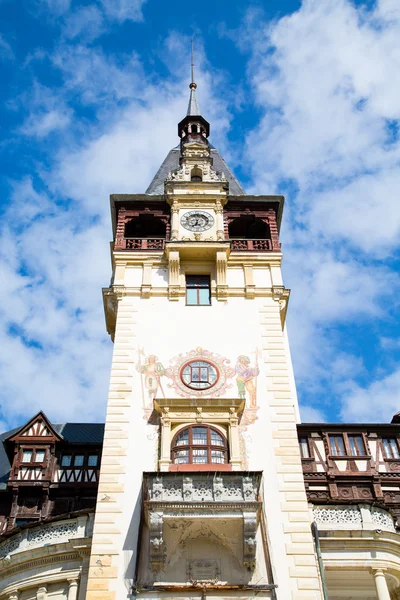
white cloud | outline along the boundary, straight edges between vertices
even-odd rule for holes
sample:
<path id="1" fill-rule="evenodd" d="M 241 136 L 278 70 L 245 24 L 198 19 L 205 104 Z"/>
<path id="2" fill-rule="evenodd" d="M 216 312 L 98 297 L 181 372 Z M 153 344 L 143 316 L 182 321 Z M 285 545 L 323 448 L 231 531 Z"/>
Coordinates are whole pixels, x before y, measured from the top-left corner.
<path id="1" fill-rule="evenodd" d="M 49 89 L 35 80 L 29 91 L 24 93 L 16 100 L 16 104 L 24 110 L 28 110 L 29 113 L 18 130 L 24 135 L 40 138 L 44 138 L 50 134 L 65 129 L 69 124 L 71 119 L 72 111 L 65 103 L 62 95 Z"/>
<path id="2" fill-rule="evenodd" d="M 139 21 L 143 20 L 142 8 L 146 1 L 147 0 L 100 0 L 104 10 L 109 17 L 121 23 L 126 20 Z"/>
<path id="3" fill-rule="evenodd" d="M 57 110 L 51 110 L 43 114 L 38 113 L 30 115 L 21 128 L 21 132 L 29 136 L 35 136 L 39 138 L 42 138 L 57 130 L 63 129 L 68 126 L 70 119 L 69 111 L 62 112 Z"/>
<path id="4" fill-rule="evenodd" d="M 373 335 L 375 319 L 384 320 L 387 305 L 395 299 L 399 288 L 399 276 L 380 263 L 381 259 L 392 254 L 399 245 L 400 212 L 395 191 L 399 186 L 400 143 L 397 136 L 400 113 L 399 103 L 400 83 L 397 76 L 400 66 L 400 13 L 397 2 L 383 1 L 370 10 L 345 0 L 304 0 L 298 12 L 263 25 L 257 13 L 249 14 L 247 38 L 241 36 L 240 45 L 252 50 L 249 73 L 261 117 L 260 122 L 248 136 L 245 157 L 253 176 L 253 190 L 259 193 L 281 192 L 284 187 L 288 188 L 283 236 L 285 282 L 293 289 L 289 312 L 290 339 L 292 343 L 296 375 L 305 397 L 320 394 L 322 406 L 326 401 L 323 386 L 329 384 L 328 400 L 336 394 L 339 402 L 361 375 L 372 381 L 377 374 L 366 372 L 362 359 L 364 348 L 357 356 L 346 338 L 346 329 L 359 322 Z"/>
<path id="5" fill-rule="evenodd" d="M 93 5 L 79 7 L 73 12 L 66 16 L 63 31 L 63 35 L 67 38 L 71 39 L 78 38 L 84 39 L 88 42 L 93 40 L 100 36 L 104 32 L 106 27 L 103 15 L 97 6 Z"/>
<path id="6" fill-rule="evenodd" d="M 369 385 L 365 387 L 354 385 L 350 393 L 345 396 L 341 413 L 343 420 L 350 422 L 378 422 L 382 421 L 386 422 L 390 422 L 393 415 L 400 411 L 400 369 L 397 370 L 383 378 L 375 380 Z"/>
<path id="7" fill-rule="evenodd" d="M 68 129 L 59 132 L 51 146 L 51 159 L 49 168 L 39 167 L 34 180 L 27 178 L 14 184 L 9 210 L 4 220 L 0 246 L 3 301 L 0 313 L 0 343 L 8 348 L 8 353 L 0 362 L 2 385 L 0 396 L 4 419 L 10 427 L 20 423 L 41 408 L 55 421 L 103 420 L 107 394 L 112 345 L 105 331 L 101 289 L 108 284 L 110 276 L 109 241 L 111 234 L 108 195 L 112 192 L 141 192 L 145 190 L 166 154 L 178 141 L 176 125 L 185 113 L 188 97 L 187 83 L 170 78 L 160 82 L 142 76 L 142 68 L 136 57 L 125 57 L 121 62 L 96 50 L 79 46 L 72 50 L 62 45 L 53 59 L 64 79 L 64 88 L 51 94 L 37 83 L 29 97 L 28 106 L 32 115 L 59 105 L 68 106 L 68 97 L 110 116 L 94 121 L 83 130 L 71 117 Z M 214 128 L 217 140 L 229 124 L 225 111 L 225 105 L 213 96 L 209 76 L 198 72 L 204 103 L 217 120 Z M 108 91 L 101 91 L 106 82 L 110 83 Z M 12 406 L 7 400 L 15 398 Z"/>
<path id="8" fill-rule="evenodd" d="M 303 423 L 320 423 L 326 422 L 326 417 L 322 410 L 309 406 L 300 406 L 301 419 Z"/>

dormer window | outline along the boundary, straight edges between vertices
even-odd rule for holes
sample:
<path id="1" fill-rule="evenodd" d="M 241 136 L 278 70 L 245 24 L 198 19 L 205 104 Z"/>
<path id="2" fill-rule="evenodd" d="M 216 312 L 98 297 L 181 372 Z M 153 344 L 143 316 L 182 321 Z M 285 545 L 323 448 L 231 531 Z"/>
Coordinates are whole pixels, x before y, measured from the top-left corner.
<path id="1" fill-rule="evenodd" d="M 175 464 L 191 464 L 195 465 L 214 464 L 223 464 L 227 463 L 227 441 L 224 435 L 216 429 L 210 426 L 197 426 L 193 425 L 181 430 L 174 438 L 172 445 L 172 462 Z"/>

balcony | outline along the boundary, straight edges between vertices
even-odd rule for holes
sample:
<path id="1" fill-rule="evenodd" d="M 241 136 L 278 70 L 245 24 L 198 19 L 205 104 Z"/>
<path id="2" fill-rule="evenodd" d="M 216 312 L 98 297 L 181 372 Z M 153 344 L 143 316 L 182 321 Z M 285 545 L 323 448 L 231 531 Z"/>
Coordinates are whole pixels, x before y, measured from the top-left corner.
<path id="1" fill-rule="evenodd" d="M 163 250 L 165 246 L 165 238 L 123 238 L 118 244 L 116 243 L 115 249 L 118 250 Z"/>
<path id="2" fill-rule="evenodd" d="M 191 554 L 186 557 L 190 543 L 199 544 L 198 538 L 209 540 L 210 550 L 203 550 L 202 558 L 212 558 L 207 553 L 216 552 L 215 547 L 225 539 L 231 551 L 242 566 L 243 572 L 238 574 L 243 583 L 251 577 L 248 573 L 253 571 L 256 565 L 257 535 L 261 514 L 260 487 L 262 472 L 206 473 L 202 472 L 180 473 L 144 473 L 143 488 L 143 496 L 145 519 L 148 528 L 150 563 L 153 573 L 164 572 L 162 580 L 168 581 L 168 568 L 173 557 L 181 556 L 182 563 L 188 564 L 189 571 L 197 568 L 195 562 L 191 566 L 191 558 L 197 558 Z M 216 568 L 215 574 L 210 572 L 208 576 L 202 575 L 205 579 L 218 580 L 222 577 Z M 187 580 L 199 579 L 200 573 L 191 573 Z"/>
<path id="3" fill-rule="evenodd" d="M 231 241 L 231 251 L 252 251 L 257 252 L 274 251 L 278 251 L 281 249 L 278 247 L 273 247 L 272 239 L 235 239 Z"/>

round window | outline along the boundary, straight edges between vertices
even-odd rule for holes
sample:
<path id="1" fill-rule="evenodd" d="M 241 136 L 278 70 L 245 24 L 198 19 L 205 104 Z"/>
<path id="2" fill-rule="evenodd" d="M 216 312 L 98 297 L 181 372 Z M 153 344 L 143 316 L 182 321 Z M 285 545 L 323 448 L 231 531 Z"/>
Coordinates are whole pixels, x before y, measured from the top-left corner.
<path id="1" fill-rule="evenodd" d="M 181 378 L 184 384 L 191 389 L 204 390 L 213 386 L 217 381 L 219 376 L 217 368 L 211 363 L 207 361 L 192 361 L 187 363 L 182 367 L 181 374 Z"/>

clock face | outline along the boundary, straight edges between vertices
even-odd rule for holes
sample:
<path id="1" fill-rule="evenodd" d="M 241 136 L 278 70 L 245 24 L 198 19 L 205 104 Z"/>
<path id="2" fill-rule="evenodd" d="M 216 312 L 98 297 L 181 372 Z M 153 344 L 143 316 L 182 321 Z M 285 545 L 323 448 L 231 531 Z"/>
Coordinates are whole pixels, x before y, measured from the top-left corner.
<path id="1" fill-rule="evenodd" d="M 181 224 L 185 229 L 196 232 L 200 232 L 205 231 L 209 229 L 213 226 L 214 222 L 213 216 L 209 213 L 204 211 L 197 210 L 186 212 L 181 218 Z"/>

